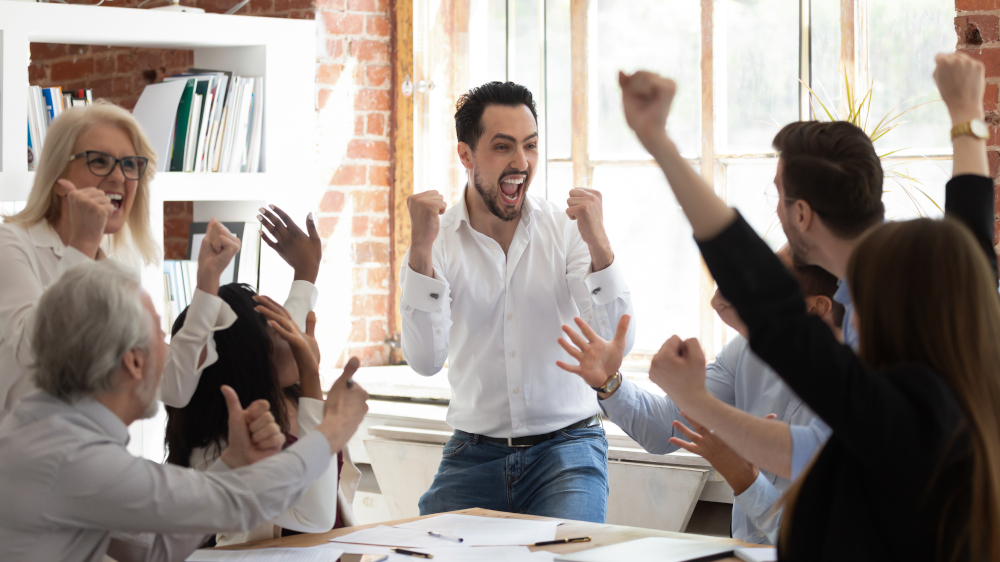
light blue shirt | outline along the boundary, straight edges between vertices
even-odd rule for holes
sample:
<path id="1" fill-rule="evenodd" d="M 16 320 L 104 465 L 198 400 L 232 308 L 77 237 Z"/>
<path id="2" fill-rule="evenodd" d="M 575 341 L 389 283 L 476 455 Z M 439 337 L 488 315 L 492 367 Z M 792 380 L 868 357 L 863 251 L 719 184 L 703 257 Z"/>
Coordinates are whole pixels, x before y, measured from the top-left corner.
<path id="1" fill-rule="evenodd" d="M 774 413 L 780 420 L 793 426 L 809 428 L 814 421 L 822 424 L 815 415 L 760 358 L 753 354 L 746 339 L 738 336 L 724 346 L 714 362 L 708 365 L 706 371 L 706 387 L 709 392 L 724 402 L 759 417 Z M 676 405 L 668 397 L 655 395 L 623 379 L 621 388 L 609 398 L 600 402 L 605 414 L 650 453 L 667 454 L 678 448 L 668 442 L 671 437 L 687 438 L 671 426 L 674 420 L 685 421 Z M 773 543 L 781 516 L 772 516 L 771 509 L 791 482 L 761 469 L 757 480 L 746 490 L 735 498 L 732 523 L 732 537 L 754 543 Z"/>

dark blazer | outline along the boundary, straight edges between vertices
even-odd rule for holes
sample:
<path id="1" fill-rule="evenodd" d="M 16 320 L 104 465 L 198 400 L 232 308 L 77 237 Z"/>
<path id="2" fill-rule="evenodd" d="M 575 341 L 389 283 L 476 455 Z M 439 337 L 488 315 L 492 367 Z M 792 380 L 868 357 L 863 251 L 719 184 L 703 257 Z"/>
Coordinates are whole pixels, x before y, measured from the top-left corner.
<path id="1" fill-rule="evenodd" d="M 714 239 L 699 243 L 703 256 L 723 294 L 730 300 L 749 329 L 751 349 L 774 369 L 804 401 L 834 432 L 806 475 L 791 518 L 783 519 L 792 529 L 788 548 L 779 551 L 780 560 L 933 560 L 950 553 L 955 539 L 953 529 L 967 521 L 970 490 L 971 459 L 966 416 L 957 398 L 943 379 L 921 365 L 900 365 L 879 373 L 864 366 L 849 347 L 838 343 L 821 319 L 807 314 L 797 282 L 740 215 L 736 222 Z M 993 181 L 976 175 L 955 177 L 947 185 L 946 214 L 965 223 L 983 248 L 996 275 L 998 262 L 992 247 L 993 227 Z M 946 521 L 945 533 L 941 533 L 940 521 Z"/>

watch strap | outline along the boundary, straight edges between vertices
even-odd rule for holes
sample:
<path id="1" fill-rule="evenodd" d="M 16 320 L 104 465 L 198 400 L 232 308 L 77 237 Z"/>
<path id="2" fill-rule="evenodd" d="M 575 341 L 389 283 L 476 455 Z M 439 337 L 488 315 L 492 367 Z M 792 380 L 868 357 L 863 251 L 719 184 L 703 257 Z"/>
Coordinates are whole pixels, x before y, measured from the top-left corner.
<path id="1" fill-rule="evenodd" d="M 603 386 L 599 387 L 590 387 L 597 392 L 606 393 L 610 392 L 608 387 L 617 379 L 621 379 L 621 375 L 620 371 L 617 371 L 616 374 L 609 378 Z"/>

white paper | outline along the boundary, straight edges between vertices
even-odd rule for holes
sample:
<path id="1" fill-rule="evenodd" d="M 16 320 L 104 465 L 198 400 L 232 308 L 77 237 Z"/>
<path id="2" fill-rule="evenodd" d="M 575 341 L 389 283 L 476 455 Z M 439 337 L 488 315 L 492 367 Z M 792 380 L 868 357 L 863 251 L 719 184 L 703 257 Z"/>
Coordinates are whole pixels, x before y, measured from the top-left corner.
<path id="1" fill-rule="evenodd" d="M 468 541 L 460 543 L 431 536 L 425 531 L 380 525 L 373 528 L 361 530 L 339 537 L 330 540 L 337 543 L 350 543 L 411 548 L 463 548 L 471 546 Z"/>
<path id="2" fill-rule="evenodd" d="M 775 562 L 778 560 L 776 548 L 740 548 L 735 550 L 734 554 L 739 558 L 747 562 Z"/>
<path id="3" fill-rule="evenodd" d="M 503 547 L 482 547 L 458 549 L 452 548 L 415 548 L 411 550 L 433 555 L 433 562 L 552 562 L 554 554 L 550 553 L 531 553 L 527 547 L 519 546 L 515 547 L 505 546 Z M 358 545 L 338 543 L 338 546 L 344 549 L 345 553 L 356 554 L 372 554 L 389 555 L 385 562 L 415 562 L 425 560 L 411 556 L 393 553 L 389 548 L 367 545 Z"/>
<path id="4" fill-rule="evenodd" d="M 182 80 L 157 84 L 147 85 L 138 100 L 132 112 L 133 116 L 143 127 L 157 156 L 157 171 L 163 172 L 168 171 L 171 157 L 170 149 L 175 127 L 176 112 L 187 81 Z"/>
<path id="5" fill-rule="evenodd" d="M 466 545 L 473 546 L 497 546 L 528 545 L 538 542 L 555 540 L 557 526 L 563 521 L 545 521 L 484 517 L 456 514 L 445 514 L 398 525 L 397 528 L 439 532 L 463 538 Z"/>
<path id="6" fill-rule="evenodd" d="M 345 551 L 336 545 L 321 545 L 312 547 L 284 548 L 272 548 L 248 550 L 213 550 L 203 549 L 197 550 L 185 560 L 189 562 L 233 561 L 250 562 L 336 562 Z"/>

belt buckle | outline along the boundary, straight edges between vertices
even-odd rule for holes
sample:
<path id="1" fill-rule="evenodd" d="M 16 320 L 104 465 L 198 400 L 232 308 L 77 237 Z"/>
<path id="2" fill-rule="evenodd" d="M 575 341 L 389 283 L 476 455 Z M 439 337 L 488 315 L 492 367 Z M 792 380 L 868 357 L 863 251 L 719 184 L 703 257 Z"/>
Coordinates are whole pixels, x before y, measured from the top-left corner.
<path id="1" fill-rule="evenodd" d="M 507 441 L 508 447 L 515 448 L 523 448 L 530 447 L 533 445 L 517 445 L 513 444 L 513 438 L 509 437 L 508 436 Z"/>

